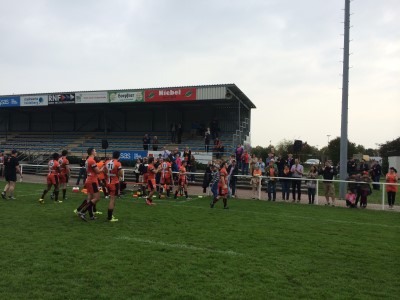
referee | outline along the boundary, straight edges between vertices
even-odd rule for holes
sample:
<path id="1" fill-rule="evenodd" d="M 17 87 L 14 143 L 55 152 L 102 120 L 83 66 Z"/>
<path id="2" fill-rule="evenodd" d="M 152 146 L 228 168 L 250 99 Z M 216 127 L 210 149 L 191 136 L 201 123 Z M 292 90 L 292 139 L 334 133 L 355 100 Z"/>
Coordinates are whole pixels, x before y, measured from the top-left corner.
<path id="1" fill-rule="evenodd" d="M 7 193 L 8 195 L 8 199 L 12 200 L 15 199 L 14 196 L 14 191 L 17 178 L 16 174 L 19 173 L 22 179 L 22 174 L 20 169 L 18 160 L 16 156 L 17 156 L 17 152 L 14 148 L 11 153 L 11 156 L 7 157 L 4 162 L 4 169 L 5 179 L 7 183 L 5 187 L 3 193 L 2 191 L 1 196 L 3 199 L 7 199 Z"/>

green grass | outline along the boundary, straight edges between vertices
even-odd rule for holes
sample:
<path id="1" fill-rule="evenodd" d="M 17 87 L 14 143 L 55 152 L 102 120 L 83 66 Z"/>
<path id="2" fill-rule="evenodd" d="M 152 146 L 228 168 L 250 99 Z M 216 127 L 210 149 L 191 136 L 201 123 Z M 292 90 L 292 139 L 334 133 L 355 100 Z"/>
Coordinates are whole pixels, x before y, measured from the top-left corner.
<path id="1" fill-rule="evenodd" d="M 2 257 L 0 261 L 0 293 L 2 299 L 225 299 L 394 299 L 400 296 L 400 287 L 396 281 L 400 275 L 400 219 L 398 213 L 242 200 L 230 200 L 230 210 L 222 210 L 222 202 L 210 210 L 208 198 L 185 201 L 160 200 L 155 207 L 144 206 L 144 201 L 126 196 L 117 202 L 115 214 L 121 222 L 107 223 L 103 214 L 98 220 L 86 223 L 77 218 L 72 212 L 82 200 L 82 195 L 68 191 L 68 200 L 61 204 L 54 204 L 47 197 L 45 205 L 39 205 L 37 200 L 44 185 L 17 183 L 16 200 L 0 200 L 1 217 L 0 222 L 1 233 L 0 246 Z M 105 213 L 107 201 L 102 199 L 97 207 Z"/>

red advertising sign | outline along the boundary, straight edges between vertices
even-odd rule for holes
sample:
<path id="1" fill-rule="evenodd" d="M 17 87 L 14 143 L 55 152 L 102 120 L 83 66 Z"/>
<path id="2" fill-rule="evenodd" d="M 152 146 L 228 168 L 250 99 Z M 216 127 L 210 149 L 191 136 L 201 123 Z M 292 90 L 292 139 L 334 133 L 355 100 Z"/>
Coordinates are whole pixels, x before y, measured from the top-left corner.
<path id="1" fill-rule="evenodd" d="M 196 100 L 196 89 L 194 88 L 173 88 L 173 89 L 151 90 L 146 90 L 145 93 L 145 102 L 163 102 L 184 101 L 192 101 Z"/>

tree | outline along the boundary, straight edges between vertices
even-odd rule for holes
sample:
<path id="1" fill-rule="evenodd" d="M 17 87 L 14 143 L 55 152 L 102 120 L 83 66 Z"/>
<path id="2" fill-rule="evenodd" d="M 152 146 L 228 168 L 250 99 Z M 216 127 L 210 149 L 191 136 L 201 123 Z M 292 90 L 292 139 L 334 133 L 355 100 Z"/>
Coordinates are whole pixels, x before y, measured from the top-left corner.
<path id="1" fill-rule="evenodd" d="M 337 137 L 329 142 L 329 144 L 327 150 L 328 157 L 333 161 L 333 164 L 337 164 L 340 160 L 340 137 Z M 351 158 L 353 155 L 357 153 L 357 149 L 356 144 L 348 141 L 348 149 L 347 158 Z"/>
<path id="2" fill-rule="evenodd" d="M 385 173 L 388 172 L 389 165 L 388 164 L 388 157 L 391 156 L 400 156 L 400 137 L 398 137 L 398 138 L 386 143 L 381 145 L 379 151 L 380 154 L 383 159 L 382 166 L 382 168 Z"/>

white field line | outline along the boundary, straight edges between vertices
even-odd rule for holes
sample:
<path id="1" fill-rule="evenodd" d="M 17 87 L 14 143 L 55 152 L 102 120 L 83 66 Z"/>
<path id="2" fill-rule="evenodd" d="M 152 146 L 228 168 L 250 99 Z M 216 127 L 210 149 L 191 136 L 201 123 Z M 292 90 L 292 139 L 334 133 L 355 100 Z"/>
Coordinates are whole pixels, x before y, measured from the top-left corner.
<path id="1" fill-rule="evenodd" d="M 184 249 L 184 250 L 201 251 L 215 253 L 228 255 L 233 256 L 239 256 L 243 255 L 243 254 L 236 252 L 232 250 L 219 250 L 211 249 L 200 247 L 193 246 L 185 244 L 174 244 L 161 241 L 151 240 L 138 238 L 134 237 L 124 236 L 115 237 L 115 239 L 119 240 L 123 240 L 136 242 L 139 243 L 155 245 L 160 246 L 171 248 Z"/>
<path id="2" fill-rule="evenodd" d="M 366 222 L 348 221 L 344 220 L 326 219 L 321 219 L 313 217 L 301 216 L 288 214 L 286 215 L 282 215 L 282 217 L 285 217 L 297 219 L 301 219 L 314 220 L 318 222 L 327 222 L 347 224 L 372 226 L 390 228 L 400 228 L 400 226 L 396 225 L 389 225 L 376 223 Z M 179 207 L 181 207 L 193 209 L 205 209 L 210 210 L 209 206 L 205 206 L 181 205 L 185 203 L 177 203 L 171 204 L 167 202 L 163 202 L 157 201 L 157 204 L 170 204 L 170 206 Z M 270 216 L 277 216 L 274 213 L 262 212 L 242 210 L 236 210 L 233 212 L 237 213 L 256 214 Z M 136 203 L 139 204 L 141 203 Z"/>

